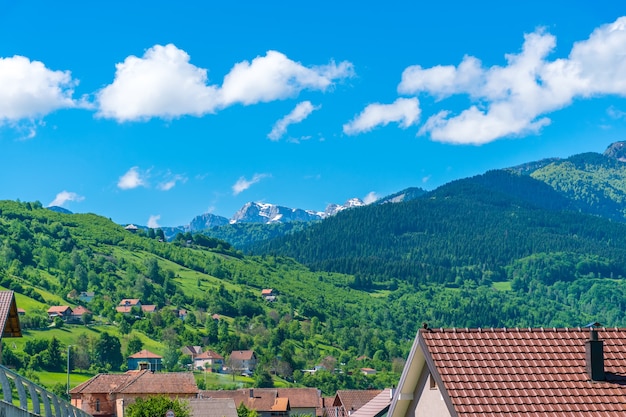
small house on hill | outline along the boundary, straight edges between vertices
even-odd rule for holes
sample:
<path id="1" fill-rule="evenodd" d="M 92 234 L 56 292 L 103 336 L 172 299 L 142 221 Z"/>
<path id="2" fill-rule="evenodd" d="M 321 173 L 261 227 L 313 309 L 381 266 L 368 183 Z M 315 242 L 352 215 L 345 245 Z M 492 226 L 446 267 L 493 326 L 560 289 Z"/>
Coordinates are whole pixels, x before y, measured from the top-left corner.
<path id="1" fill-rule="evenodd" d="M 272 289 L 262 289 L 261 294 L 262 298 L 267 301 L 274 302 L 272 301 L 276 301 L 277 293 Z"/>
<path id="2" fill-rule="evenodd" d="M 224 358 L 219 354 L 211 350 L 208 350 L 199 354 L 193 359 L 195 368 L 205 370 L 210 369 L 216 371 L 220 371 L 224 364 Z"/>
<path id="3" fill-rule="evenodd" d="M 141 370 L 146 369 L 152 371 L 160 371 L 162 368 L 162 357 L 149 351 L 144 349 L 132 355 L 127 358 L 127 368 L 130 370 Z"/>
<path id="4" fill-rule="evenodd" d="M 423 415 L 464 417 L 505 415 L 542 417 L 555 416 L 624 416 L 626 411 L 626 329 L 601 328 L 591 325 L 589 329 L 550 328 L 544 329 L 431 329 L 426 326 L 418 331 L 389 410 L 388 417 L 411 417 Z"/>
<path id="5" fill-rule="evenodd" d="M 242 373 L 252 373 L 256 369 L 257 361 L 256 354 L 251 350 L 237 350 L 231 352 L 229 360 L 230 362 L 230 366 L 234 371 Z"/>
<path id="6" fill-rule="evenodd" d="M 69 318 L 68 322 L 77 323 L 82 323 L 83 321 L 83 315 L 86 314 L 92 314 L 92 312 L 88 309 L 82 306 L 77 306 L 77 307 L 73 309 Z"/>
<path id="7" fill-rule="evenodd" d="M 73 310 L 70 306 L 64 305 L 66 306 L 53 306 L 48 309 L 47 312 L 49 319 L 52 320 L 59 317 L 66 321 L 70 320 L 72 315 Z"/>

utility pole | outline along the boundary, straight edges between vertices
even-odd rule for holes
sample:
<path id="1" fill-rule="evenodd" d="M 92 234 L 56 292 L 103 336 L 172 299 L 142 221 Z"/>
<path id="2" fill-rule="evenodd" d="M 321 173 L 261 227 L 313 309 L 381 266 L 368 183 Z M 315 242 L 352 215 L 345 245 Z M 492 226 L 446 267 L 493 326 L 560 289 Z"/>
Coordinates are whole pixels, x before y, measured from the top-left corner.
<path id="1" fill-rule="evenodd" d="M 67 348 L 67 389 L 66 393 L 69 399 L 70 395 L 69 393 L 70 389 L 70 354 L 72 345 L 68 345 Z"/>

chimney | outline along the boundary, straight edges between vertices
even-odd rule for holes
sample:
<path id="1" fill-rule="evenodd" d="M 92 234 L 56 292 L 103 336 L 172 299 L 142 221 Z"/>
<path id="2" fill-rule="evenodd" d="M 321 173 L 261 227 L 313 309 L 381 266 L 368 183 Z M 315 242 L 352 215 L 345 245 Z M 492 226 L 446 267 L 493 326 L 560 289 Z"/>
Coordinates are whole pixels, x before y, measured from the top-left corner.
<path id="1" fill-rule="evenodd" d="M 250 398 L 254 398 L 254 390 L 251 388 L 249 391 L 249 396 Z"/>
<path id="2" fill-rule="evenodd" d="M 586 326 L 590 329 L 589 340 L 585 341 L 586 359 L 586 371 L 592 381 L 604 381 L 605 379 L 603 345 L 603 341 L 598 338 L 597 326 L 598 328 L 602 324 L 595 322 L 597 323 L 592 323 Z"/>

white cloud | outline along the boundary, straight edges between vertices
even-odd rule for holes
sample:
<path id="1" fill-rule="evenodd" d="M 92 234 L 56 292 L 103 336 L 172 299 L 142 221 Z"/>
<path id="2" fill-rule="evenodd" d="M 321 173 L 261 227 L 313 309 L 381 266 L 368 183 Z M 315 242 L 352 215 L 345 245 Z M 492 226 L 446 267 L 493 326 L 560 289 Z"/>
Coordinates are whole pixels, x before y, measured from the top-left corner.
<path id="1" fill-rule="evenodd" d="M 169 175 L 167 176 L 170 178 L 162 182 L 157 185 L 157 188 L 162 191 L 168 191 L 175 187 L 177 183 L 182 182 L 180 183 L 184 183 L 188 180 L 185 176 L 177 174 L 173 176 Z"/>
<path id="2" fill-rule="evenodd" d="M 100 108 L 97 115 L 107 118 L 113 118 L 120 122 L 132 120 L 148 119 L 152 117 L 174 118 L 187 114 L 198 116 L 215 111 L 217 103 L 217 89 L 213 86 L 207 86 L 207 71 L 189 63 L 190 57 L 186 52 L 171 44 L 165 46 L 157 45 L 147 50 L 142 58 L 131 56 L 127 57 L 124 62 L 116 64 L 116 74 L 113 83 L 102 89 L 97 95 Z"/>
<path id="3" fill-rule="evenodd" d="M 170 119 L 186 115 L 202 116 L 235 104 L 247 105 L 292 97 L 304 89 L 326 91 L 336 80 L 353 76 L 353 65 L 347 62 L 317 67 L 306 67 L 289 59 L 282 52 L 268 51 L 265 56 L 257 57 L 250 62 L 244 61 L 236 64 L 224 78 L 222 86 L 208 84 L 207 70 L 192 65 L 188 54 L 171 43 L 165 46 L 156 45 L 146 51 L 143 57 L 130 56 L 116 66 L 116 74 L 113 83 L 102 89 L 97 95 L 99 106 L 98 116 L 115 119 L 120 122 L 135 120 L 145 120 L 155 117 Z"/>
<path id="4" fill-rule="evenodd" d="M 429 133 L 432 139 L 443 142 L 470 144 L 482 144 L 501 138 L 538 132 L 551 121 L 544 115 L 571 104 L 574 99 L 610 94 L 626 96 L 626 17 L 621 17 L 613 23 L 599 27 L 586 40 L 575 43 L 568 57 L 551 61 L 546 58 L 556 47 L 556 38 L 540 29 L 524 36 L 524 44 L 520 53 L 506 55 L 507 65 L 482 68 L 480 61 L 472 57 L 465 57 L 459 66 L 438 66 L 427 69 L 416 66 L 408 67 L 404 72 L 397 91 L 402 94 L 415 94 L 426 93 L 441 99 L 454 94 L 467 94 L 475 103 L 455 116 L 447 109 L 430 117 L 420 130 L 421 134 Z"/>
<path id="5" fill-rule="evenodd" d="M 83 201 L 84 197 L 79 195 L 74 192 L 69 192 L 64 190 L 56 195 L 54 200 L 48 204 L 48 207 L 56 206 L 63 207 L 66 202 L 74 201 L 79 202 Z"/>
<path id="6" fill-rule="evenodd" d="M 267 102 L 295 96 L 301 91 L 307 89 L 324 91 L 332 85 L 334 80 L 353 76 L 353 67 L 351 63 L 343 62 L 338 65 L 333 62 L 326 66 L 308 68 L 287 58 L 283 53 L 269 50 L 264 57 L 257 57 L 250 62 L 244 61 L 236 64 L 225 77 L 220 93 L 222 106 L 227 106 L 237 103 L 248 105 L 260 102 Z"/>
<path id="7" fill-rule="evenodd" d="M 138 187 L 147 185 L 145 175 L 140 173 L 137 166 L 131 168 L 123 175 L 119 179 L 117 187 L 124 190 L 137 188 Z"/>
<path id="8" fill-rule="evenodd" d="M 271 176 L 268 174 L 254 174 L 253 178 L 249 180 L 246 180 L 245 177 L 240 177 L 236 183 L 232 187 L 233 195 L 237 195 L 251 187 L 253 185 L 261 181 L 261 180 Z"/>
<path id="9" fill-rule="evenodd" d="M 294 109 L 288 114 L 276 122 L 273 127 L 271 132 L 268 134 L 268 138 L 275 141 L 280 139 L 286 132 L 289 125 L 299 123 L 308 117 L 312 112 L 321 108 L 321 106 L 315 106 L 309 101 L 303 101 L 305 102 L 298 103 Z"/>
<path id="10" fill-rule="evenodd" d="M 155 228 L 159 228 L 160 226 L 158 223 L 161 217 L 161 215 L 151 215 L 148 220 L 147 225 L 148 227 L 153 229 Z"/>
<path id="11" fill-rule="evenodd" d="M 58 109 L 76 107 L 80 104 L 72 99 L 73 88 L 79 83 L 72 78 L 70 71 L 56 71 L 49 69 L 41 62 L 31 60 L 25 57 L 16 55 L 8 58 L 0 58 L 0 125 L 4 122 L 14 123 L 23 119 L 34 119 L 42 117 Z"/>
<path id="12" fill-rule="evenodd" d="M 345 134 L 352 135 L 369 131 L 380 125 L 386 125 L 392 122 L 397 122 L 401 128 L 406 128 L 416 123 L 419 119 L 420 113 L 419 102 L 417 98 L 398 98 L 393 104 L 384 104 L 376 103 L 368 105 L 364 110 L 351 121 L 343 126 L 343 131 Z"/>
<path id="13" fill-rule="evenodd" d="M 380 199 L 380 196 L 376 193 L 373 191 L 369 193 L 363 198 L 363 202 L 367 205 L 368 205 Z"/>

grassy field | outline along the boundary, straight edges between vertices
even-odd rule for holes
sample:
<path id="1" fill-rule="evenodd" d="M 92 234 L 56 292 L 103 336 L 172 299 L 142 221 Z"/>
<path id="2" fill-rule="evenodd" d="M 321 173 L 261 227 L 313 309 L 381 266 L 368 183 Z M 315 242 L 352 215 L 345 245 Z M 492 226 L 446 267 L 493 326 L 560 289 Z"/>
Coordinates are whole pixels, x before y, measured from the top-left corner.
<path id="1" fill-rule="evenodd" d="M 511 282 L 509 281 L 504 281 L 500 282 L 493 282 L 492 285 L 493 288 L 499 291 L 509 291 L 512 289 L 511 286 Z"/>

